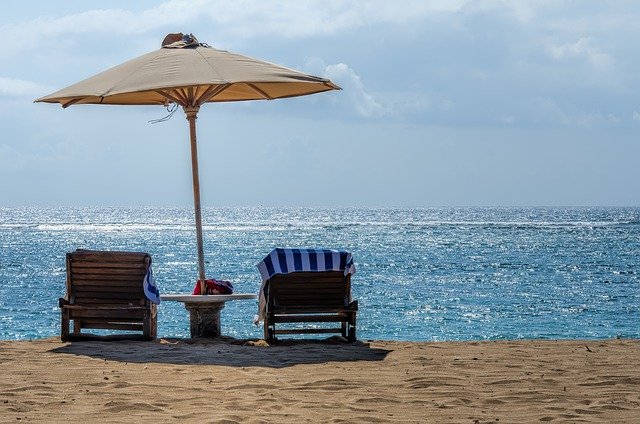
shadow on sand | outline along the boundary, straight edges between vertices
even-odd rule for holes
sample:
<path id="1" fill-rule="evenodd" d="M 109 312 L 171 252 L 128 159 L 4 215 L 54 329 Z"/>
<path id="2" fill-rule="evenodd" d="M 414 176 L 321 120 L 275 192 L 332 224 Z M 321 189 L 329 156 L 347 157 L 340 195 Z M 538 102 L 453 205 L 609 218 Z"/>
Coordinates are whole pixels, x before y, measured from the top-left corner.
<path id="1" fill-rule="evenodd" d="M 261 340 L 257 341 L 240 340 L 226 337 L 215 339 L 176 339 L 164 338 L 151 341 L 91 341 L 73 342 L 51 350 L 54 353 L 91 357 L 112 361 L 135 363 L 159 363 L 181 365 L 220 365 L 224 366 L 281 368 L 304 364 L 363 361 L 382 361 L 390 351 L 378 348 L 372 348 L 366 343 L 358 341 L 351 344 L 339 336 L 323 340 L 287 340 L 271 345 Z"/>

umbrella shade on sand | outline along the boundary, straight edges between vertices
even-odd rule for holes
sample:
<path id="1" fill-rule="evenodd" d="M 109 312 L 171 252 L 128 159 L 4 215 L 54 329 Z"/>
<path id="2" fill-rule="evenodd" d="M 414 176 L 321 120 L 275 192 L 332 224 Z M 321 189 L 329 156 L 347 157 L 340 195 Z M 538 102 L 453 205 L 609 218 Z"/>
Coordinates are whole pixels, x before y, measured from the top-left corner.
<path id="1" fill-rule="evenodd" d="M 223 102 L 253 100 L 268 100 L 307 95 L 341 88 L 326 79 L 306 74 L 284 67 L 252 58 L 213 48 L 196 40 L 195 36 L 179 34 L 166 35 L 160 49 L 143 55 L 51 94 L 34 101 L 38 102 L 59 103 L 65 108 L 77 104 L 148 105 L 169 105 L 173 103 L 182 107 L 189 122 L 198 264 L 198 279 L 200 283 L 201 293 L 205 294 L 205 273 L 196 133 L 196 119 L 201 105 L 207 102 Z"/>

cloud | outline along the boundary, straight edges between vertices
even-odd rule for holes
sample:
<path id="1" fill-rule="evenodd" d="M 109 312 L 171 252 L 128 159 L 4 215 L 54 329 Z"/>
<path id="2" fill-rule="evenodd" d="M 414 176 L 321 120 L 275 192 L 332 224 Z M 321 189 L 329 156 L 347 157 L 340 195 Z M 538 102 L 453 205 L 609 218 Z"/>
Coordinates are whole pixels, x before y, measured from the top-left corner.
<path id="1" fill-rule="evenodd" d="M 616 126 L 623 124 L 623 120 L 613 112 L 572 110 L 568 107 L 563 107 L 555 100 L 543 97 L 532 98 L 529 104 L 528 115 L 524 117 L 524 120 L 540 125 L 562 126 L 587 128 Z M 509 120 L 503 119 L 501 120 L 506 123 L 512 123 Z"/>
<path id="2" fill-rule="evenodd" d="M 549 47 L 548 51 L 553 58 L 559 61 L 578 59 L 584 59 L 592 65 L 598 68 L 605 68 L 610 66 L 613 62 L 611 56 L 603 52 L 593 45 L 593 41 L 588 37 L 581 37 L 578 41 Z"/>
<path id="3" fill-rule="evenodd" d="M 0 27 L 0 36 L 5 40 L 10 40 L 20 33 L 20 43 L 3 43 L 0 50 L 18 52 L 27 47 L 34 47 L 63 35 L 108 34 L 118 36 L 137 35 L 169 27 L 179 31 L 179 27 L 187 24 L 191 26 L 196 22 L 208 22 L 207 28 L 213 28 L 220 37 L 230 40 L 238 38 L 249 39 L 267 36 L 282 38 L 307 37 L 332 34 L 380 23 L 403 24 L 421 19 L 459 11 L 466 2 L 462 0 L 445 0 L 434 2 L 426 2 L 419 0 L 406 0 L 400 8 L 396 3 L 380 0 L 365 2 L 347 2 L 335 0 L 314 0 L 302 2 L 294 0 L 271 2 L 267 1 L 245 0 L 231 2 L 219 0 L 172 0 L 139 12 L 119 9 L 96 9 L 68 15 L 38 17 L 29 21 L 9 24 Z M 75 42 L 71 38 L 66 42 Z M 80 36 L 77 42 L 83 41 Z M 181 30 L 188 31 L 188 27 Z"/>
<path id="4" fill-rule="evenodd" d="M 583 5 L 578 6 L 552 0 L 529 2 L 501 0 L 447 0 L 441 1 L 405 0 L 401 6 L 393 2 L 378 0 L 362 2 L 337 0 L 279 1 L 241 0 L 230 2 L 219 0 L 170 0 L 150 6 L 147 2 L 117 8 L 89 9 L 92 5 L 70 6 L 58 13 L 54 7 L 46 9 L 48 14 L 0 25 L 0 37 L 12 41 L 18 33 L 21 41 L 0 44 L 0 54 L 12 50 L 0 68 L 0 75 L 17 75 L 25 82 L 0 80 L 0 97 L 47 93 L 53 90 L 30 87 L 27 80 L 41 80 L 60 88 L 157 45 L 164 34 L 170 31 L 192 31 L 202 42 L 259 57 L 262 53 L 283 64 L 300 64 L 306 54 L 323 56 L 326 60 L 314 68 L 305 65 L 305 71 L 330 78 L 346 89 L 339 95 L 309 101 L 334 107 L 340 103 L 354 116 L 368 118 L 388 117 L 449 125 L 475 125 L 491 122 L 505 125 L 607 123 L 630 120 L 628 111 L 637 108 L 636 59 L 633 53 L 635 35 L 640 35 L 632 24 L 639 14 L 632 7 Z M 388 80 L 401 70 L 403 78 Z M 595 109 L 599 115 L 595 122 L 591 116 Z M 46 74 L 39 66 L 47 63 Z"/>
<path id="5" fill-rule="evenodd" d="M 513 116 L 509 115 L 504 115 L 499 118 L 499 121 L 503 123 L 508 125 L 512 125 L 515 121 L 515 119 Z"/>
<path id="6" fill-rule="evenodd" d="M 333 98 L 334 103 L 337 99 L 348 99 L 345 103 L 358 116 L 366 118 L 393 117 L 402 119 L 417 116 L 427 113 L 445 114 L 454 108 L 454 101 L 442 95 L 423 92 L 420 88 L 412 87 L 406 90 L 399 89 L 393 85 L 389 87 L 383 87 L 374 94 L 366 87 L 358 73 L 345 63 L 332 64 L 328 65 L 321 58 L 309 58 L 304 64 L 303 71 L 309 73 L 322 76 L 331 80 L 345 90 L 338 96 Z"/>
<path id="7" fill-rule="evenodd" d="M 227 16 L 233 16 L 234 25 L 226 28 L 230 31 L 250 37 L 269 35 L 288 38 L 333 34 L 346 30 L 350 31 L 359 28 L 380 23 L 403 24 L 421 19 L 459 11 L 466 2 L 462 0 L 443 0 L 435 2 L 426 2 L 419 0 L 406 0 L 400 8 L 396 3 L 382 0 L 363 2 L 348 2 L 336 0 L 315 0 L 303 2 L 292 0 L 274 3 L 263 1 L 240 1 L 232 2 L 214 1 L 208 2 L 207 11 L 215 10 L 215 13 L 210 13 L 208 17 L 214 21 L 223 25 L 227 23 Z"/>
<path id="8" fill-rule="evenodd" d="M 635 121 L 636 121 L 640 122 L 640 112 L 636 111 L 633 111 L 632 115 L 632 119 Z"/>
<path id="9" fill-rule="evenodd" d="M 34 98 L 40 96 L 47 92 L 52 91 L 50 87 L 35 82 L 12 78 L 8 78 L 0 77 L 0 98 L 5 97 L 21 97 Z"/>
<path id="10" fill-rule="evenodd" d="M 351 109 L 355 111 L 357 115 L 367 118 L 382 116 L 389 113 L 384 106 L 371 94 L 365 90 L 365 88 L 359 75 L 347 65 L 343 63 L 333 64 L 327 65 L 321 58 L 308 58 L 303 67 L 303 71 L 313 74 L 322 76 L 329 79 L 341 87 L 344 90 L 340 98 L 347 98 Z"/>
<path id="11" fill-rule="evenodd" d="M 570 119 L 562 108 L 557 103 L 557 102 L 548 98 L 538 97 L 531 100 L 531 120 L 536 123 L 542 123 L 561 124 L 565 125 L 570 123 Z"/>
<path id="12" fill-rule="evenodd" d="M 615 115 L 611 113 L 608 113 L 606 117 L 606 121 L 613 124 L 617 124 L 621 122 L 621 119 Z"/>
<path id="13" fill-rule="evenodd" d="M 347 93 L 358 114 L 364 117 L 376 117 L 384 115 L 385 111 L 382 105 L 370 94 L 366 92 L 359 76 L 353 70 L 343 63 L 328 65 L 325 70 L 324 76 L 330 79 L 343 87 Z"/>
<path id="14" fill-rule="evenodd" d="M 86 41 L 82 35 L 107 35 L 116 38 L 143 34 L 170 25 L 174 26 L 184 24 L 193 20 L 198 16 L 198 7 L 207 2 L 200 1 L 170 1 L 153 8 L 139 12 L 119 9 L 97 9 L 61 16 L 41 16 L 28 21 L 7 24 L 0 27 L 0 37 L 4 40 L 10 40 L 15 39 L 15 34 L 20 34 L 20 42 L 12 43 L 5 42 L 0 45 L 0 52 L 9 53 L 24 53 L 26 49 L 58 44 L 62 46 L 79 45 Z"/>

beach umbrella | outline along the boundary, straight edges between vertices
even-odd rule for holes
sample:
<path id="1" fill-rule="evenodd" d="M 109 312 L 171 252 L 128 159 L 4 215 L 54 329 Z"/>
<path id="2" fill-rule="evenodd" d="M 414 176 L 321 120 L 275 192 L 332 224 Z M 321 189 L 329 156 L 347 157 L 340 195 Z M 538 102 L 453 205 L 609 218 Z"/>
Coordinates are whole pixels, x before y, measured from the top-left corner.
<path id="1" fill-rule="evenodd" d="M 223 102 L 253 100 L 268 100 L 307 95 L 341 88 L 329 80 L 249 57 L 214 48 L 198 41 L 192 34 L 177 33 L 165 36 L 160 49 L 140 56 L 54 93 L 40 98 L 34 101 L 61 104 L 63 108 L 78 104 L 141 105 L 177 105 L 182 107 L 189 123 L 198 266 L 198 277 L 201 293 L 205 295 L 205 273 L 196 131 L 196 119 L 201 105 L 207 102 Z"/>

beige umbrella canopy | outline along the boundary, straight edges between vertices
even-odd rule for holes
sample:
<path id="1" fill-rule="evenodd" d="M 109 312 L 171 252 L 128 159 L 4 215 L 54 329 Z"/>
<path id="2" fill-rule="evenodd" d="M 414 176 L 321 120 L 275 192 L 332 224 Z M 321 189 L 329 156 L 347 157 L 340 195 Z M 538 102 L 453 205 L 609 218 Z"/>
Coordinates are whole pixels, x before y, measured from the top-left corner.
<path id="1" fill-rule="evenodd" d="M 307 95 L 341 88 L 328 80 L 263 61 L 217 49 L 198 42 L 194 36 L 179 34 L 166 35 L 161 49 L 143 55 L 51 94 L 34 101 L 39 102 L 58 103 L 65 107 L 76 104 L 151 105 L 168 105 L 172 103 L 182 106 L 190 125 L 190 135 L 198 262 L 198 275 L 201 286 L 201 293 L 207 293 L 204 286 L 205 276 L 195 119 L 200 107 L 204 102 L 221 102 L 251 100 L 266 100 Z"/>

